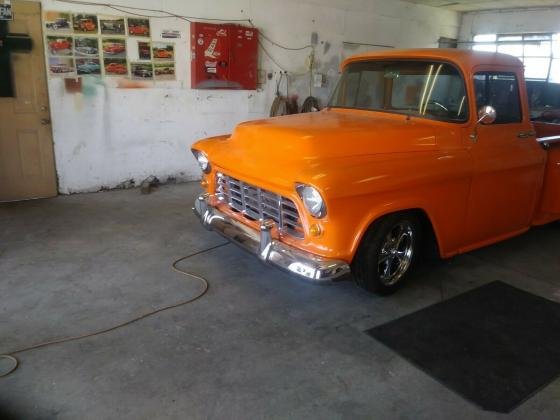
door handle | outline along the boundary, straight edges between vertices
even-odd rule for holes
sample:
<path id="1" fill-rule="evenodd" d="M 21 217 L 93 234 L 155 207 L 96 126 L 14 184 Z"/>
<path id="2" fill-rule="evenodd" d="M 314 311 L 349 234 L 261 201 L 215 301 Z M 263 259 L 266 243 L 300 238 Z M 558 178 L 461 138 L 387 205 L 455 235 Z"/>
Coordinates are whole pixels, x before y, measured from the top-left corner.
<path id="1" fill-rule="evenodd" d="M 40 121 L 42 125 L 49 125 L 51 122 L 50 118 L 42 118 Z"/>
<path id="2" fill-rule="evenodd" d="M 531 131 L 533 130 L 529 131 L 522 131 L 517 134 L 517 137 L 521 139 L 535 137 L 536 135 L 535 131 Z"/>

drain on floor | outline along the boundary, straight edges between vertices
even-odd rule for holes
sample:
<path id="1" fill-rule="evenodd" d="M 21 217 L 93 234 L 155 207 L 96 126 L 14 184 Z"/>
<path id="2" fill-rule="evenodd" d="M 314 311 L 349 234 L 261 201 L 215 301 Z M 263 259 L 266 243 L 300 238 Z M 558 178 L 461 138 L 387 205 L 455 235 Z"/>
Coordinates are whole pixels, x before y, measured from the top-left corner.
<path id="1" fill-rule="evenodd" d="M 542 298 L 500 282 L 493 282 L 486 285 L 367 331 L 370 335 L 384 344 L 449 388 L 486 410 L 507 413 L 560 375 L 560 304 Z"/>

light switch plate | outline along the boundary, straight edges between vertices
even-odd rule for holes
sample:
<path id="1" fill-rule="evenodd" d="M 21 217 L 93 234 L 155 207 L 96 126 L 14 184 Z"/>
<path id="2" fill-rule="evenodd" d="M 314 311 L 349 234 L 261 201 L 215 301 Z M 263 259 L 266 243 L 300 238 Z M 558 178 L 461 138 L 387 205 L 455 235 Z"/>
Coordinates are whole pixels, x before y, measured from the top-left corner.
<path id="1" fill-rule="evenodd" d="M 317 88 L 323 87 L 324 81 L 324 75 L 321 73 L 315 73 L 313 77 L 313 86 Z"/>

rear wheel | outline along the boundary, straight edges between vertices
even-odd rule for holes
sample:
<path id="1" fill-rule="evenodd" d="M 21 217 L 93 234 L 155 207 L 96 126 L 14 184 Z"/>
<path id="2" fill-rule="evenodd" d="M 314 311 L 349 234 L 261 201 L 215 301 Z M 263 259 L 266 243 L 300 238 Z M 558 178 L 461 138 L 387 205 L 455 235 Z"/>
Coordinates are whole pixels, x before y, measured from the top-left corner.
<path id="1" fill-rule="evenodd" d="M 418 253 L 421 233 L 420 220 L 412 213 L 398 213 L 383 217 L 370 226 L 363 239 L 352 264 L 352 271 L 357 284 L 370 292 L 386 295 L 394 292 L 400 287 L 413 267 Z"/>

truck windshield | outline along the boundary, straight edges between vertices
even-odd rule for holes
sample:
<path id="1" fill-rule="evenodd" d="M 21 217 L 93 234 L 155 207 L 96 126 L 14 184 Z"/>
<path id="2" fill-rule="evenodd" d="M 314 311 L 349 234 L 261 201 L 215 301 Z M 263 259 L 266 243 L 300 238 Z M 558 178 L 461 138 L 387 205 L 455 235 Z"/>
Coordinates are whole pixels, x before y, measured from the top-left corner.
<path id="1" fill-rule="evenodd" d="M 400 61 L 368 61 L 351 63 L 345 69 L 329 103 L 329 107 L 362 109 L 405 114 L 427 118 L 453 122 L 462 122 L 467 120 L 468 110 L 464 80 L 462 76 L 454 66 L 446 63 L 430 61 Z"/>

